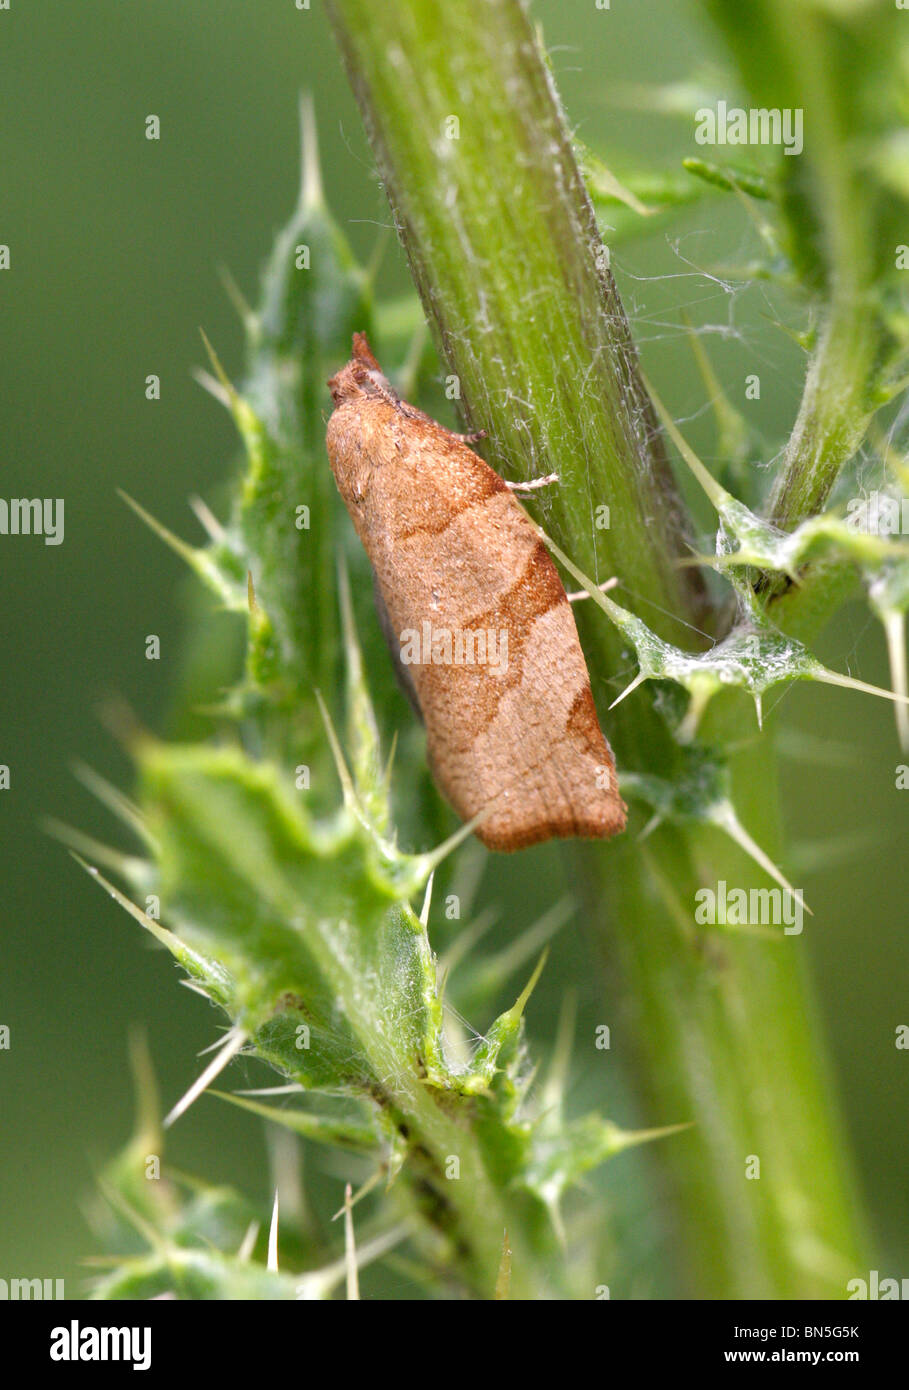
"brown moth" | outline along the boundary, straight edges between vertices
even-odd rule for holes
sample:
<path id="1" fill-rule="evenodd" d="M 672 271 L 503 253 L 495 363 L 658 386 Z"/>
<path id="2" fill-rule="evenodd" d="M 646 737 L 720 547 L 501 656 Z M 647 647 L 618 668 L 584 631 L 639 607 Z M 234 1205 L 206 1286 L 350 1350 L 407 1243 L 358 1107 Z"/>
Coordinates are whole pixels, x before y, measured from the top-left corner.
<path id="1" fill-rule="evenodd" d="M 335 407 L 327 426 L 327 449 L 335 480 L 374 570 L 380 618 L 401 676 L 426 726 L 429 763 L 438 786 L 464 820 L 486 812 L 475 833 L 492 850 L 513 850 L 555 837 L 610 837 L 625 828 L 625 807 L 619 796 L 613 755 L 600 729 L 570 602 L 542 540 L 504 481 L 459 437 L 400 399 L 385 378 L 363 334 L 355 334 L 352 360 L 328 382 Z"/>

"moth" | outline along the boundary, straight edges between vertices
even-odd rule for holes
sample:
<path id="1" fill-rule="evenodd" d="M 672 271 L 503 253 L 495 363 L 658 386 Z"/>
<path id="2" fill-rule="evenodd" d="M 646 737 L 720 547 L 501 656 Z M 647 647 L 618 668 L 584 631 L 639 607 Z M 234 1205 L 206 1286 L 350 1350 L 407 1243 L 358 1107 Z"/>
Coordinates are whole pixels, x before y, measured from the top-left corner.
<path id="1" fill-rule="evenodd" d="M 465 821 L 484 813 L 475 833 L 490 850 L 511 851 L 556 837 L 610 837 L 625 828 L 625 807 L 618 793 L 614 757 L 599 725 L 571 605 L 544 543 L 507 484 L 465 441 L 398 397 L 383 373 L 363 333 L 354 334 L 352 359 L 328 382 L 334 405 L 327 427 L 327 452 L 336 483 L 373 568 L 379 617 L 402 681 L 426 727 L 428 761 L 439 789 Z"/>

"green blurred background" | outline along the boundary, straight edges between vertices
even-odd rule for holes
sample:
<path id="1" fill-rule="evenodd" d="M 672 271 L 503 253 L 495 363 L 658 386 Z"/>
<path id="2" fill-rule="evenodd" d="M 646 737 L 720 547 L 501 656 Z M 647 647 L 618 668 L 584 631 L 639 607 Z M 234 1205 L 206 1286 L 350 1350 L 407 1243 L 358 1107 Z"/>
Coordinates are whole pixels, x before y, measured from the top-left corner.
<path id="1" fill-rule="evenodd" d="M 162 730 L 185 654 L 191 587 L 179 563 L 117 499 L 120 486 L 181 535 L 200 538 L 186 498 L 197 492 L 215 503 L 236 451 L 229 418 L 192 380 L 203 325 L 230 372 L 241 374 L 241 329 L 217 273 L 225 265 L 248 296 L 256 296 L 259 268 L 296 197 L 299 157 L 297 102 L 302 88 L 314 92 L 328 201 L 360 258 L 369 259 L 390 215 L 318 0 L 298 11 L 293 0 L 96 1 L 78 6 L 50 1 L 0 12 L 4 120 L 0 124 L 0 241 L 11 246 L 11 269 L 0 276 L 4 496 L 65 497 L 65 543 L 49 548 L 35 537 L 1 537 L 0 760 L 11 768 L 12 789 L 0 794 L 3 870 L 0 1020 L 11 1028 L 11 1050 L 0 1053 L 0 1277 L 64 1277 L 71 1295 L 85 1288 L 80 1258 L 96 1251 L 82 1212 L 99 1165 L 127 1139 L 134 1105 L 126 1042 L 131 1024 L 144 1026 L 168 1107 L 201 1068 L 194 1054 L 215 1038 L 212 1012 L 178 985 L 172 965 L 40 829 L 48 815 L 124 844 L 122 836 L 71 773 L 79 759 L 128 789 L 130 764 L 98 717 L 103 704 L 120 695 L 150 728 Z M 808 929 L 821 1013 L 884 1272 L 898 1276 L 908 1233 L 906 1055 L 894 1049 L 894 1027 L 909 1020 L 904 910 L 906 803 L 894 786 L 898 751 L 890 706 L 847 692 L 799 685 L 768 701 L 802 755 L 783 759 L 784 808 L 796 854 L 787 867 L 816 911 Z M 767 440 L 768 465 L 797 407 L 803 362 L 760 287 L 732 288 L 719 273 L 753 236 L 737 202 L 715 199 L 618 251 L 612 261 L 648 369 L 694 445 L 710 461 L 714 435 L 678 309 L 712 331 L 704 339 L 720 379 L 740 406 L 745 373 L 760 372 L 763 390 L 749 417 Z M 672 166 L 692 150 L 690 125 L 609 101 L 614 84 L 676 81 L 723 59 L 698 7 L 656 0 L 599 12 L 590 1 L 535 0 L 558 85 L 577 134 L 619 171 L 634 160 Z M 206 1098 L 171 1133 L 167 1153 L 173 1164 L 269 1200 L 266 1142 L 256 1121 Z M 545 1055 L 564 988 L 579 988 L 580 1029 L 602 1019 L 604 1002 L 582 935 L 572 923 L 560 935 L 547 991 L 529 1013 L 529 1032 Z M 877 683 L 889 683 L 881 631 L 856 603 L 821 640 L 821 659 Z M 615 1162 L 599 1187 L 669 1263 L 671 1238 L 647 1203 L 630 1155 Z M 594 1103 L 622 1123 L 632 1114 L 620 1078 L 599 1068 L 576 1085 L 578 1108 Z M 409 284 L 401 250 L 388 237 L 379 292 L 399 296 Z M 512 862 L 488 870 L 480 900 L 494 900 L 504 879 L 538 880 Z M 317 1155 L 317 1178 L 337 1194 L 338 1168 Z M 146 634 L 161 636 L 162 660 L 145 660 Z M 161 117 L 161 141 L 145 140 L 145 116 Z M 161 401 L 145 400 L 145 377 L 161 376 Z M 651 1125 L 685 1117 L 645 1116 Z"/>

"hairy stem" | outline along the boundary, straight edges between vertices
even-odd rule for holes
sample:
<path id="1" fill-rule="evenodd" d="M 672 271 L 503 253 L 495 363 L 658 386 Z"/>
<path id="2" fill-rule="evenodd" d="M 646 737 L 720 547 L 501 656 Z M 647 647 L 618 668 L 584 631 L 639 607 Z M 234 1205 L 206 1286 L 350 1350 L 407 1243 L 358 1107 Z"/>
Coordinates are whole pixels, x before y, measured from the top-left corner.
<path id="1" fill-rule="evenodd" d="M 769 519 L 783 530 L 792 530 L 803 520 L 822 511 L 844 466 L 860 447 L 874 411 L 869 401 L 869 383 L 873 369 L 878 336 L 868 305 L 852 297 L 846 303 L 834 305 L 820 335 L 818 345 L 810 361 L 799 411 L 768 505 Z"/>

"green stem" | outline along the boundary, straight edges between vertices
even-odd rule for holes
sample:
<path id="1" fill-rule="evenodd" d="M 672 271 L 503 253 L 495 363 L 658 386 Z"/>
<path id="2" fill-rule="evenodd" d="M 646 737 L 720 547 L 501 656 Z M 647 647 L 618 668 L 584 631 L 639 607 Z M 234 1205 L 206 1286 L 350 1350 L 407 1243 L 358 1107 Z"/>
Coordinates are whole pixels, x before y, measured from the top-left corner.
<path id="1" fill-rule="evenodd" d="M 869 390 L 880 335 L 867 303 L 857 297 L 834 305 L 820 335 L 818 345 L 810 361 L 799 411 L 768 505 L 768 517 L 783 530 L 793 530 L 802 520 L 823 511 L 841 470 L 860 447 L 874 412 Z"/>
<path id="2" fill-rule="evenodd" d="M 862 1240 L 840 1126 L 835 1117 L 808 985 L 805 936 L 775 934 L 772 941 L 740 931 L 694 927 L 695 894 L 701 886 L 772 886 L 744 854 L 713 830 L 666 826 L 641 843 L 625 841 L 620 862 L 601 860 L 598 876 L 587 874 L 589 913 L 602 916 L 604 900 L 615 908 L 623 987 L 633 1001 L 639 1085 L 649 1104 L 645 1114 L 668 1122 L 693 1117 L 695 1128 L 661 1152 L 677 1221 L 683 1295 L 708 1299 L 844 1297 L 846 1281 L 859 1269 Z M 779 847 L 774 760 L 764 740 L 754 740 L 734 764 L 737 810 L 748 831 L 775 858 Z M 733 702 L 713 711 L 709 733 L 718 740 L 742 733 L 742 702 Z M 760 1160 L 760 1178 L 745 1176 L 751 1156 Z"/>
<path id="3" fill-rule="evenodd" d="M 427 313 L 474 422 L 489 430 L 491 460 L 507 477 L 559 472 L 562 481 L 543 504 L 545 525 L 585 571 L 601 579 L 616 572 L 626 588 L 621 597 L 655 627 L 666 627 L 666 610 L 683 622 L 702 621 L 699 598 L 674 563 L 683 526 L 637 375 L 635 354 L 612 277 L 598 258 L 599 239 L 546 68 L 518 0 L 456 6 L 406 0 L 387 7 L 368 0 L 330 0 L 330 13 Z M 584 845 L 568 849 L 604 959 L 619 955 L 638 1024 L 638 1075 L 648 1124 L 693 1120 L 692 1130 L 658 1147 L 676 1213 L 681 1292 L 698 1297 L 842 1295 L 844 1280 L 860 1264 L 839 1135 L 830 1116 L 802 973 L 802 937 L 762 940 L 694 928 L 695 893 L 703 883 L 764 884 L 763 878 L 713 830 L 665 827 L 641 847 L 629 834 L 621 846 Z M 623 765 L 672 779 L 682 757 L 644 686 L 609 719 L 609 732 Z M 776 794 L 772 759 L 763 743 L 737 767 L 742 821 L 764 848 L 775 851 Z M 616 690 L 628 654 L 600 613 L 578 613 L 596 695 Z M 741 706 L 711 727 L 714 738 L 741 739 Z M 760 1181 L 744 1176 L 749 1154 L 762 1159 Z M 610 529 L 595 527 L 597 505 L 610 506 Z M 445 134 L 450 117 L 458 117 L 457 139 Z"/>

